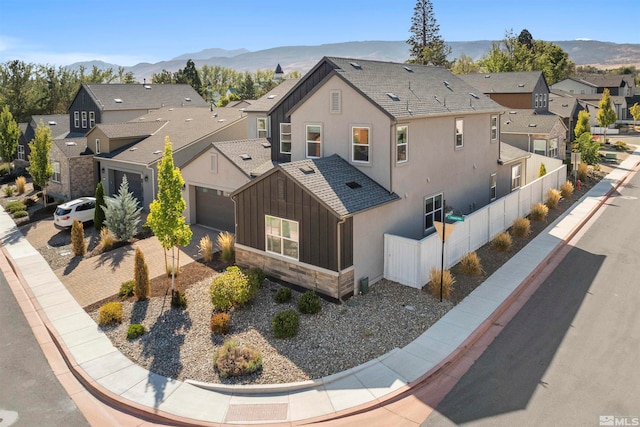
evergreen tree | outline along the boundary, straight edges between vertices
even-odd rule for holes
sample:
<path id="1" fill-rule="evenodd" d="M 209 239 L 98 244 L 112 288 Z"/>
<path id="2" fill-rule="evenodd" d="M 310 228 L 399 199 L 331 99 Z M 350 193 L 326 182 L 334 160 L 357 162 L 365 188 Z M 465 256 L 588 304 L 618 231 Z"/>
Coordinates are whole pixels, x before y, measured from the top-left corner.
<path id="1" fill-rule="evenodd" d="M 15 121 L 7 105 L 5 105 L 0 113 L 0 156 L 3 161 L 9 163 L 9 168 L 17 149 L 18 141 L 20 134 L 20 130 L 18 125 Z"/>
<path id="2" fill-rule="evenodd" d="M 577 140 L 584 132 L 590 132 L 590 126 L 589 122 L 590 114 L 585 110 L 581 110 L 578 114 L 576 125 L 574 129 L 574 136 Z"/>
<path id="3" fill-rule="evenodd" d="M 538 177 L 542 177 L 546 175 L 546 168 L 544 164 L 545 163 L 541 163 L 539 168 Z"/>
<path id="4" fill-rule="evenodd" d="M 53 168 L 49 161 L 49 154 L 52 144 L 52 139 L 50 127 L 44 125 L 42 119 L 36 129 L 34 138 L 29 144 L 30 152 L 28 158 L 30 164 L 28 170 L 31 176 L 34 185 L 42 189 L 43 193 L 44 206 L 46 207 L 47 203 L 47 197 L 46 190 L 48 181 L 53 174 Z"/>
<path id="5" fill-rule="evenodd" d="M 97 185 L 95 193 L 95 202 L 94 221 L 94 225 L 95 229 L 99 231 L 102 229 L 105 218 L 104 206 L 106 206 L 104 196 L 104 189 L 101 181 Z"/>
<path id="6" fill-rule="evenodd" d="M 150 296 L 150 283 L 148 267 L 143 253 L 140 248 L 136 248 L 134 262 L 134 279 L 135 283 L 134 290 L 134 294 L 138 301 L 145 300 Z"/>
<path id="7" fill-rule="evenodd" d="M 106 207 L 103 207 L 105 215 L 104 225 L 113 233 L 116 238 L 122 241 L 129 241 L 134 237 L 137 232 L 138 225 L 140 222 L 140 215 L 141 209 L 138 205 L 138 202 L 129 190 L 128 183 L 126 176 L 124 176 L 117 195 L 114 197 L 105 197 Z"/>
<path id="8" fill-rule="evenodd" d="M 240 99 L 250 100 L 255 99 L 255 92 L 254 81 L 250 73 L 246 71 L 245 77 L 240 86 L 239 90 L 239 94 Z"/>
<path id="9" fill-rule="evenodd" d="M 611 105 L 610 93 L 609 89 L 605 88 L 603 92 L 603 95 L 599 103 L 599 107 L 597 115 L 598 124 L 604 128 L 604 142 L 607 143 L 606 134 L 607 129 L 609 125 L 614 124 L 617 119 L 617 116 Z"/>
<path id="10" fill-rule="evenodd" d="M 439 34 L 439 26 L 435 18 L 433 10 L 433 6 L 430 0 L 417 0 L 414 10 L 414 14 L 411 20 L 412 24 L 410 28 L 411 36 L 407 41 L 410 46 L 410 55 L 411 59 L 407 62 L 425 65 L 431 65 L 449 67 L 450 65 L 446 58 L 450 54 L 451 50 L 450 46 L 446 45 Z"/>
<path id="11" fill-rule="evenodd" d="M 72 224 L 71 235 L 72 246 L 73 252 L 75 256 L 83 256 L 86 252 L 86 247 L 84 239 L 84 228 L 82 222 L 75 218 Z"/>

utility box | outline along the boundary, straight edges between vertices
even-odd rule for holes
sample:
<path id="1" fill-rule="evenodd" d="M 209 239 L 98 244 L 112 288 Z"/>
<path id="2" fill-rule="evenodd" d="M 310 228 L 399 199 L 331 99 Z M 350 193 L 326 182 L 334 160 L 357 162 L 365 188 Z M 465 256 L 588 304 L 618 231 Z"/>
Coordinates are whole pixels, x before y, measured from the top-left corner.
<path id="1" fill-rule="evenodd" d="M 360 279 L 359 284 L 359 288 L 360 294 L 365 294 L 368 292 L 369 286 L 369 281 L 368 277 L 364 277 Z"/>

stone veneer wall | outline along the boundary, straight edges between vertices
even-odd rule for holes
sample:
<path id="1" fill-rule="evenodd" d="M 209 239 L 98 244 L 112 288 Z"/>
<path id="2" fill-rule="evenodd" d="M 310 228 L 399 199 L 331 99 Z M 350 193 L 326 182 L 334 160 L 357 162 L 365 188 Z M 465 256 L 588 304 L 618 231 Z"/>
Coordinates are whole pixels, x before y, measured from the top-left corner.
<path id="1" fill-rule="evenodd" d="M 340 282 L 338 284 L 338 273 L 331 271 L 295 262 L 290 262 L 281 258 L 271 256 L 264 252 L 236 244 L 235 249 L 235 257 L 237 265 L 244 268 L 256 267 L 261 269 L 269 276 L 309 289 L 313 290 L 336 299 L 354 294 L 354 268 L 349 268 L 343 271 Z"/>
<path id="2" fill-rule="evenodd" d="M 93 156 L 87 155 L 70 159 L 70 172 L 71 176 L 70 191 L 70 198 L 73 199 L 86 196 L 94 196 L 96 185 L 94 177 L 94 169 Z"/>

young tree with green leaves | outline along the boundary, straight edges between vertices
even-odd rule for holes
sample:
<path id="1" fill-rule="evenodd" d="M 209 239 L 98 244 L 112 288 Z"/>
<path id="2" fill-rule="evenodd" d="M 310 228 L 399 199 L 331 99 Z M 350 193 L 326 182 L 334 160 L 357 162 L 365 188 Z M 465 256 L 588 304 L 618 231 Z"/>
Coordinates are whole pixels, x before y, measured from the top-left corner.
<path id="1" fill-rule="evenodd" d="M 114 235 L 118 239 L 122 241 L 129 241 L 136 235 L 140 219 L 141 208 L 138 206 L 138 202 L 129 190 L 127 177 L 124 175 L 116 197 L 105 197 L 104 218 L 104 224 Z M 96 202 L 96 210 L 99 208 Z"/>
<path id="2" fill-rule="evenodd" d="M 634 125 L 636 125 L 638 120 L 640 120 L 640 105 L 636 102 L 633 106 L 629 108 L 629 112 L 632 114 L 634 121 Z"/>
<path id="3" fill-rule="evenodd" d="M 186 203 L 182 195 L 182 188 L 184 181 L 179 169 L 174 166 L 171 141 L 167 135 L 165 139 L 165 148 L 163 156 L 158 165 L 158 191 L 156 199 L 151 202 L 147 219 L 147 223 L 164 248 L 166 271 L 171 271 L 172 306 L 180 306 L 180 294 L 177 289 L 175 279 L 179 266 L 179 251 L 176 265 L 176 247 L 188 245 L 192 237 L 192 232 L 189 226 L 185 221 L 184 213 Z M 167 254 L 167 250 L 171 250 L 171 268 L 169 269 Z"/>
<path id="4" fill-rule="evenodd" d="M 447 67 L 451 65 L 446 58 L 451 52 L 451 47 L 445 44 L 439 33 L 439 26 L 435 18 L 432 4 L 430 0 L 417 0 L 411 23 L 410 31 L 413 35 L 406 41 L 410 46 L 410 58 L 409 63 Z"/>
<path id="5" fill-rule="evenodd" d="M 607 143 L 606 135 L 608 126 L 614 124 L 617 119 L 617 115 L 613 109 L 611 103 L 610 93 L 609 89 L 605 88 L 603 92 L 603 95 L 600 101 L 597 116 L 598 124 L 605 129 L 603 135 L 604 143 Z"/>
<path id="6" fill-rule="evenodd" d="M 95 198 L 94 225 L 95 229 L 99 231 L 102 229 L 105 218 L 104 208 L 106 207 L 104 189 L 101 181 L 96 185 Z"/>
<path id="7" fill-rule="evenodd" d="M 3 162 L 9 163 L 9 169 L 11 169 L 11 161 L 12 161 L 17 149 L 20 133 L 20 129 L 8 107 L 5 105 L 0 113 L 0 156 Z"/>
<path id="8" fill-rule="evenodd" d="M 574 136 L 577 140 L 584 132 L 590 132 L 590 123 L 589 125 L 590 114 L 585 110 L 579 111 L 577 121 L 574 130 Z"/>
<path id="9" fill-rule="evenodd" d="M 588 132 L 584 132 L 578 137 L 576 142 L 574 145 L 574 151 L 581 152 L 580 161 L 589 165 L 593 165 L 598 163 L 600 159 L 599 148 L 600 150 L 600 144 L 596 141 L 593 140 L 592 135 Z"/>
<path id="10" fill-rule="evenodd" d="M 49 153 L 53 144 L 50 128 L 41 120 L 36 129 L 34 138 L 29 144 L 30 152 L 28 158 L 30 164 L 28 170 L 32 178 L 33 184 L 38 187 L 42 188 L 43 194 L 44 206 L 47 207 L 47 195 L 46 191 L 48 181 L 53 174 L 53 168 L 49 161 Z"/>
<path id="11" fill-rule="evenodd" d="M 480 72 L 480 68 L 478 64 L 469 56 L 465 54 L 461 54 L 460 57 L 454 60 L 451 70 L 454 74 L 469 74 L 476 73 Z"/>

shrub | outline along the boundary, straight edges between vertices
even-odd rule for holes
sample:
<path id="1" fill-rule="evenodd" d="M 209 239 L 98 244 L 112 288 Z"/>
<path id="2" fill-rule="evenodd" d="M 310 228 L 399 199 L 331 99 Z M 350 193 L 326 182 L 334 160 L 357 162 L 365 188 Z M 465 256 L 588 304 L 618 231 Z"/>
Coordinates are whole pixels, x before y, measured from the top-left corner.
<path id="1" fill-rule="evenodd" d="M 150 287 L 149 270 L 143 253 L 140 248 L 136 248 L 134 262 L 134 283 L 135 281 L 134 294 L 138 301 L 147 299 L 150 294 Z"/>
<path id="2" fill-rule="evenodd" d="M 140 220 L 140 213 L 142 209 L 138 205 L 138 201 L 129 190 L 128 182 L 125 175 L 122 180 L 118 193 L 113 197 L 105 197 L 105 202 L 106 206 L 104 210 L 105 218 L 103 224 L 110 230 L 111 230 L 117 239 L 123 241 L 129 241 L 135 236 Z M 96 210 L 100 208 L 96 207 Z"/>
<path id="3" fill-rule="evenodd" d="M 286 287 L 279 288 L 275 295 L 275 299 L 276 303 L 280 304 L 289 302 L 292 298 L 292 294 L 291 289 Z"/>
<path id="4" fill-rule="evenodd" d="M 538 177 L 542 177 L 546 175 L 546 168 L 543 162 L 542 164 L 541 162 L 538 174 Z"/>
<path id="5" fill-rule="evenodd" d="M 102 251 L 105 251 L 109 249 L 114 245 L 116 240 L 115 237 L 111 231 L 105 227 L 100 228 L 100 242 L 99 246 Z"/>
<path id="6" fill-rule="evenodd" d="M 22 202 L 17 200 L 15 200 L 7 202 L 4 209 L 8 212 L 12 214 L 17 211 L 24 210 L 25 206 Z"/>
<path id="7" fill-rule="evenodd" d="M 230 376 L 240 376 L 249 375 L 259 370 L 262 366 L 262 359 L 260 353 L 256 350 L 247 346 L 240 346 L 234 341 L 231 340 L 224 343 L 220 350 L 214 356 L 214 364 L 220 373 L 221 378 L 226 378 Z"/>
<path id="8" fill-rule="evenodd" d="M 297 335 L 299 328 L 299 314 L 293 310 L 286 310 L 276 314 L 272 320 L 272 326 L 274 334 L 276 338 L 284 339 L 293 337 Z"/>
<path id="9" fill-rule="evenodd" d="M 572 196 L 574 191 L 574 187 L 571 181 L 567 181 L 561 185 L 560 188 L 560 193 L 562 198 L 568 199 Z"/>
<path id="10" fill-rule="evenodd" d="M 183 309 L 187 307 L 188 303 L 187 299 L 185 294 L 177 291 L 172 295 L 171 301 L 171 305 L 174 309 L 175 308 Z"/>
<path id="11" fill-rule="evenodd" d="M 95 203 L 94 218 L 93 220 L 95 229 L 102 231 L 105 218 L 105 211 L 102 209 L 105 205 L 104 196 L 104 190 L 102 182 L 98 182 L 95 193 Z"/>
<path id="12" fill-rule="evenodd" d="M 209 236 L 210 235 L 206 235 L 200 239 L 200 242 L 198 247 L 200 252 L 202 254 L 204 262 L 210 262 L 213 258 L 213 244 Z"/>
<path id="13" fill-rule="evenodd" d="M 12 186 L 8 185 L 4 188 L 4 190 L 5 196 L 10 197 L 14 195 L 16 191 L 16 188 Z"/>
<path id="14" fill-rule="evenodd" d="M 496 235 L 493 239 L 491 243 L 491 247 L 495 250 L 499 251 L 504 252 L 508 251 L 511 247 L 512 242 L 510 234 L 507 232 L 503 232 Z"/>
<path id="15" fill-rule="evenodd" d="M 129 340 L 135 339 L 143 335 L 146 331 L 145 327 L 143 325 L 139 324 L 132 324 L 128 327 L 127 334 L 127 339 L 131 339 Z"/>
<path id="16" fill-rule="evenodd" d="M 249 285 L 254 293 L 259 290 L 266 277 L 263 271 L 259 268 L 251 268 L 243 272 L 248 277 Z"/>
<path id="17" fill-rule="evenodd" d="M 123 316 L 123 308 L 122 303 L 118 302 L 109 302 L 100 307 L 99 312 L 98 325 L 103 326 L 108 325 L 114 323 L 121 323 Z"/>
<path id="18" fill-rule="evenodd" d="M 322 307 L 320 299 L 318 295 L 312 290 L 308 290 L 300 296 L 297 303 L 299 311 L 304 314 L 315 314 L 319 312 Z"/>
<path id="19" fill-rule="evenodd" d="M 214 279 L 210 288 L 211 301 L 215 309 L 221 311 L 226 311 L 234 306 L 242 305 L 248 302 L 254 295 L 249 285 L 249 281 L 246 275 L 236 266 L 232 266 L 227 268 L 225 272 Z"/>
<path id="20" fill-rule="evenodd" d="M 26 178 L 23 176 L 18 176 L 15 181 L 16 187 L 18 194 L 24 194 L 26 191 Z"/>
<path id="21" fill-rule="evenodd" d="M 551 209 L 556 209 L 560 200 L 561 196 L 561 192 L 555 189 L 549 189 L 547 192 L 547 198 L 545 203 L 548 208 Z"/>
<path id="22" fill-rule="evenodd" d="M 16 218 L 21 218 L 26 217 L 28 216 L 28 212 L 24 210 L 19 210 L 21 211 L 16 211 L 13 213 L 13 217 Z"/>
<path id="23" fill-rule="evenodd" d="M 439 298 L 441 291 L 441 280 L 442 282 L 442 294 L 443 298 L 448 298 L 451 294 L 455 280 L 453 276 L 449 270 L 444 270 L 444 274 L 441 273 L 441 270 L 433 266 L 430 271 L 429 280 L 429 289 L 432 296 Z"/>
<path id="24" fill-rule="evenodd" d="M 225 313 L 217 313 L 212 316 L 210 323 L 210 328 L 212 332 L 219 335 L 223 335 L 227 334 L 230 330 L 230 318 L 229 314 Z"/>
<path id="25" fill-rule="evenodd" d="M 232 234 L 228 232 L 223 232 L 219 234 L 218 233 L 217 242 L 221 252 L 221 260 L 226 263 L 230 263 L 234 262 L 235 257 L 234 244 L 234 238 Z"/>
<path id="26" fill-rule="evenodd" d="M 24 206 L 28 208 L 29 207 L 33 206 L 36 204 L 36 200 L 33 199 L 35 198 L 30 197 L 26 197 L 21 200 L 21 201 Z"/>
<path id="27" fill-rule="evenodd" d="M 530 220 L 526 218 L 517 218 L 513 221 L 512 228 L 512 233 L 517 237 L 526 237 L 530 232 Z"/>
<path id="28" fill-rule="evenodd" d="M 615 146 L 616 151 L 625 151 L 629 150 L 629 146 L 623 141 L 618 141 L 614 143 L 614 148 Z"/>
<path id="29" fill-rule="evenodd" d="M 588 165 L 585 163 L 581 163 L 578 165 L 577 172 L 577 177 L 580 181 L 585 182 L 587 181 L 588 175 Z"/>
<path id="30" fill-rule="evenodd" d="M 84 238 L 84 230 L 82 222 L 76 219 L 74 219 L 71 230 L 71 236 L 72 250 L 75 256 L 83 256 L 86 252 L 86 246 Z"/>
<path id="31" fill-rule="evenodd" d="M 129 280 L 122 283 L 118 294 L 121 299 L 125 299 L 129 297 L 134 295 L 135 281 L 135 280 L 131 279 L 133 280 Z"/>
<path id="32" fill-rule="evenodd" d="M 545 220 L 548 213 L 549 209 L 545 204 L 541 203 L 536 203 L 538 204 L 533 205 L 529 216 L 531 220 L 536 221 L 541 221 Z"/>
<path id="33" fill-rule="evenodd" d="M 482 269 L 480 259 L 475 251 L 473 252 L 469 252 L 464 254 L 460 262 L 461 267 L 461 271 L 465 274 L 471 276 L 478 276 L 482 274 Z"/>

